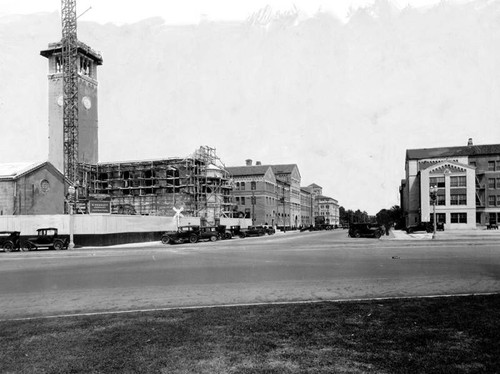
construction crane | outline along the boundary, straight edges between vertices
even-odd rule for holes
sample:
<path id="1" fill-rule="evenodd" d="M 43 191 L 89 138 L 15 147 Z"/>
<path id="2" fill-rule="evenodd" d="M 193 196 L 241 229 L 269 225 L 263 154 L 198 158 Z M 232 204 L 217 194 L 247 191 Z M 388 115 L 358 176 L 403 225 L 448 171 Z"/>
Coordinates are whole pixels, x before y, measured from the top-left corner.
<path id="1" fill-rule="evenodd" d="M 76 7 L 76 0 L 61 0 L 62 38 L 63 104 L 63 128 L 64 142 L 63 146 L 64 154 L 64 174 L 73 185 L 77 182 L 78 152 L 78 68 L 77 64 L 78 56 L 77 24 Z"/>

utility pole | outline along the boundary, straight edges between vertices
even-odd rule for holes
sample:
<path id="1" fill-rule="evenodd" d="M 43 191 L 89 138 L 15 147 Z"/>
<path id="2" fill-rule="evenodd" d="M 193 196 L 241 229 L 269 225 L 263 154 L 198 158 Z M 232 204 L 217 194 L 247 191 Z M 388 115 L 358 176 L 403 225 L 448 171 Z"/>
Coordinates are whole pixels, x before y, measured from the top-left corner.
<path id="1" fill-rule="evenodd" d="M 77 29 L 76 0 L 61 0 L 61 6 L 62 28 L 62 54 L 63 76 L 63 131 L 64 137 L 63 141 L 64 159 L 64 175 L 69 179 L 72 184 L 76 184 L 77 176 L 78 152 L 78 71 L 77 62 L 78 50 Z"/>

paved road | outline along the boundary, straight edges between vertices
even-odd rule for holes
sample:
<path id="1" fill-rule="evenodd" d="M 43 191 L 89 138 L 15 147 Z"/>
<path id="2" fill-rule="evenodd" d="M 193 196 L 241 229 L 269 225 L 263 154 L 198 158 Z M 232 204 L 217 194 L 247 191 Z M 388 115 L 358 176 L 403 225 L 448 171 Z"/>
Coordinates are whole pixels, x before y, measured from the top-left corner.
<path id="1" fill-rule="evenodd" d="M 172 307 L 269 302 L 433 295 L 500 292 L 500 245 L 493 241 L 469 240 L 435 242 L 431 241 L 399 241 L 347 238 L 345 230 L 279 234 L 269 237 L 237 239 L 225 241 L 166 246 L 156 242 L 146 245 L 64 251 L 45 251 L 22 253 L 0 253 L 0 318 L 5 318 Z"/>

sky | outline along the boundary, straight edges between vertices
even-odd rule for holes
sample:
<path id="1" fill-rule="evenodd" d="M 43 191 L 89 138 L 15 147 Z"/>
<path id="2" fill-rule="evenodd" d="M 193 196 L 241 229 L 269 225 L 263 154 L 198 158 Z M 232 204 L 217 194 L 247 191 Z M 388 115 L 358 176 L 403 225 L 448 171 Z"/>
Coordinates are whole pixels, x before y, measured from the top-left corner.
<path id="1" fill-rule="evenodd" d="M 181 1 L 161 0 L 143 0 L 139 2 L 127 0 L 77 0 L 77 15 L 81 14 L 90 8 L 92 9 L 84 14 L 82 19 L 102 23 L 108 23 L 123 24 L 136 22 L 146 18 L 160 16 L 169 24 L 185 24 L 196 23 L 203 19 L 214 21 L 244 20 L 255 11 L 269 5 L 276 10 L 287 11 L 295 6 L 310 16 L 320 10 L 332 12 L 342 19 L 346 18 L 351 8 L 362 7 L 373 3 L 373 1 L 361 0 L 271 0 L 209 0 L 185 0 Z M 60 11 L 61 0 L 1 0 L 0 15 L 11 14 L 24 14 L 42 12 Z M 400 9 L 409 5 L 415 7 L 424 7 L 434 5 L 442 0 L 392 0 L 393 4 Z"/>
<path id="2" fill-rule="evenodd" d="M 465 1 L 360 1 L 186 1 L 178 2 L 145 0 L 138 2 L 110 0 L 78 0 L 77 11 L 79 15 L 78 38 L 103 54 L 104 63 L 99 69 L 99 160 L 104 162 L 189 156 L 201 145 L 213 146 L 226 166 L 243 166 L 247 158 L 267 164 L 297 163 L 304 186 L 315 183 L 323 187 L 323 193 L 338 200 L 341 206 L 374 214 L 399 203 L 399 184 L 404 175 L 405 149 L 466 145 L 470 136 L 476 144 L 500 144 L 500 71 L 500 9 L 498 2 L 487 0 Z M 0 162 L 41 160 L 47 158 L 47 64 L 38 52 L 60 38 L 60 0 L 0 0 L 0 80 L 0 125 L 10 136 L 0 138 Z"/>

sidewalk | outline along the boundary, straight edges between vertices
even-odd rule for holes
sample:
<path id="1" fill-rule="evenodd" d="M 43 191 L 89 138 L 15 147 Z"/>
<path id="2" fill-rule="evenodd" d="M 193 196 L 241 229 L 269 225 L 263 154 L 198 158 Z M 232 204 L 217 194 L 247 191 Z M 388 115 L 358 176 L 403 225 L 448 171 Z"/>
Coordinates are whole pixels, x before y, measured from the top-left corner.
<path id="1" fill-rule="evenodd" d="M 448 230 L 436 232 L 435 240 L 451 240 L 470 239 L 491 240 L 500 242 L 500 230 L 466 229 L 464 230 Z M 408 234 L 404 231 L 400 230 L 391 230 L 390 235 L 385 237 L 390 240 L 432 240 L 432 233 L 427 233 L 423 232 Z"/>

